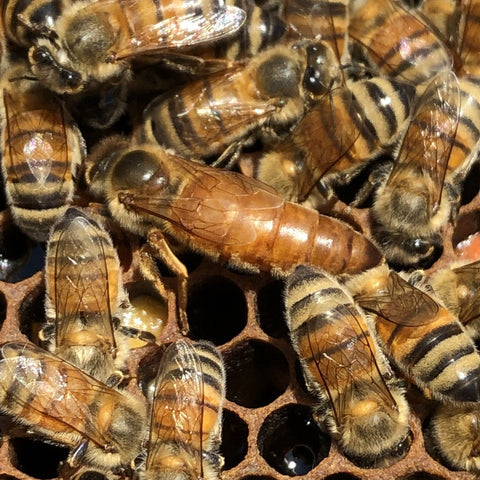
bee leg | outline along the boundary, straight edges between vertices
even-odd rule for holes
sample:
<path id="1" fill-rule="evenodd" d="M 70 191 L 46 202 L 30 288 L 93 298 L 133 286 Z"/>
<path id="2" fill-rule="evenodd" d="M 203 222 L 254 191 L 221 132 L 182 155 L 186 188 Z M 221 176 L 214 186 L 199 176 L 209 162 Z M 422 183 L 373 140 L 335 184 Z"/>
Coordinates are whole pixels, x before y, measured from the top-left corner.
<path id="1" fill-rule="evenodd" d="M 236 164 L 240 155 L 242 147 L 244 142 L 242 141 L 238 141 L 229 145 L 223 152 L 215 161 L 210 164 L 210 166 L 215 167 L 222 167 L 229 170 Z"/>
<path id="2" fill-rule="evenodd" d="M 39 329 L 38 336 L 39 340 L 43 343 L 48 343 L 52 341 L 54 339 L 56 330 L 56 326 L 54 322 L 46 321 L 48 322 L 44 323 L 40 330 Z"/>
<path id="3" fill-rule="evenodd" d="M 158 230 L 153 230 L 148 235 L 146 248 L 142 248 L 140 254 L 140 260 L 143 275 L 152 282 L 154 286 L 162 297 L 166 299 L 167 295 L 166 290 L 154 261 L 154 257 L 161 261 L 176 275 L 178 280 L 177 299 L 177 311 L 179 324 L 184 335 L 188 335 L 189 327 L 186 313 L 187 297 L 187 286 L 188 272 L 185 266 L 177 257 L 170 248 L 162 232 Z"/>

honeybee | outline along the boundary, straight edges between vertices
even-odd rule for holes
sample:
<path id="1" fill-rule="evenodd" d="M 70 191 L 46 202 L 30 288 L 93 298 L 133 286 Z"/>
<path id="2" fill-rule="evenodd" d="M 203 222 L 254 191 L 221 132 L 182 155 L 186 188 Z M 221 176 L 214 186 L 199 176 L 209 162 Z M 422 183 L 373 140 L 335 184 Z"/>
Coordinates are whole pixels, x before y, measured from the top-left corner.
<path id="1" fill-rule="evenodd" d="M 146 426 L 146 408 L 144 402 L 127 394 L 108 387 L 76 367 L 53 354 L 31 344 L 9 342 L 1 345 L 0 376 L 0 410 L 28 428 L 32 432 L 45 437 L 52 443 L 66 446 L 72 449 L 66 461 L 72 466 L 91 466 L 103 472 L 125 466 L 140 453 Z"/>
<path id="2" fill-rule="evenodd" d="M 85 154 L 85 146 L 81 133 L 61 102 L 38 82 L 25 77 L 26 69 L 21 64 L 9 68 L 2 80 L 3 99 L 2 110 L 2 167 L 7 201 L 17 225 L 32 239 L 38 241 L 46 241 L 51 227 L 65 212 L 72 200 L 74 191 L 74 179 L 77 169 Z"/>
<path id="3" fill-rule="evenodd" d="M 476 472 L 480 471 L 480 457 L 479 453 L 480 443 L 480 411 L 478 405 L 474 404 L 470 405 L 457 405 L 445 404 L 437 407 L 430 420 L 428 428 L 426 432 L 426 444 L 427 448 L 434 458 L 439 458 L 442 462 L 446 462 L 450 468 Z"/>
<path id="4" fill-rule="evenodd" d="M 216 261 L 228 262 L 234 267 L 254 272 L 267 271 L 279 277 L 288 273 L 298 264 L 305 263 L 322 267 L 334 273 L 359 272 L 376 265 L 383 260 L 377 247 L 361 234 L 339 220 L 319 214 L 315 211 L 283 200 L 275 190 L 256 180 L 237 173 L 218 169 L 171 155 L 159 146 L 147 144 L 130 146 L 128 141 L 122 142 L 114 137 L 90 158 L 86 176 L 93 193 L 104 198 L 113 217 L 126 229 L 147 238 L 147 246 L 153 255 L 165 262 L 180 280 L 180 305 L 186 305 L 186 290 L 187 270 L 175 256 L 168 245 L 165 236 Z"/>
<path id="5" fill-rule="evenodd" d="M 262 156 L 257 165 L 255 177 L 276 188 L 283 197 L 290 201 L 305 202 L 316 186 L 325 198 L 332 198 L 332 184 L 349 182 L 369 160 L 371 160 L 398 137 L 409 117 L 415 94 L 415 88 L 403 82 L 378 77 L 367 80 L 359 81 L 334 90 L 316 103 L 303 117 L 284 140 Z"/>
<path id="6" fill-rule="evenodd" d="M 453 314 L 457 317 L 471 337 L 475 339 L 480 337 L 480 297 L 478 294 L 480 287 L 480 261 L 459 265 L 452 265 L 438 270 L 427 276 L 423 271 L 413 272 L 408 280 L 415 285 L 420 285 L 426 288 L 431 288 L 435 294 Z"/>
<path id="7" fill-rule="evenodd" d="M 116 251 L 108 234 L 100 224 L 77 208 L 70 208 L 52 230 L 47 247 L 45 276 L 46 280 L 46 315 L 48 320 L 41 333 L 43 340 L 50 336 L 50 349 L 63 359 L 75 365 L 101 381 L 110 385 L 118 383 L 122 376 L 119 370 L 125 366 L 128 353 L 128 344 L 125 337 L 118 330 L 114 331 L 112 318 L 119 307 L 121 300 L 125 302 L 126 294 L 123 289 L 119 260 Z"/>
<path id="8" fill-rule="evenodd" d="M 225 371 L 221 355 L 213 344 L 203 341 L 190 344 L 182 339 L 169 346 L 162 357 L 157 376 L 151 411 L 150 434 L 147 455 L 144 467 L 139 475 L 142 480 L 157 480 L 170 478 L 199 479 L 217 480 L 224 461 L 220 453 L 222 408 L 225 395 Z"/>
<path id="9" fill-rule="evenodd" d="M 337 439 L 343 452 L 352 460 L 364 467 L 384 468 L 404 456 L 411 443 L 409 424 L 409 407 L 404 395 L 403 385 L 394 376 L 384 356 L 369 331 L 367 319 L 355 305 L 353 299 L 332 276 L 305 266 L 299 266 L 287 280 L 285 298 L 287 323 L 294 348 L 299 356 L 308 388 L 319 400 L 316 417 L 324 423 L 332 436 Z"/>
<path id="10" fill-rule="evenodd" d="M 177 51 L 203 43 L 217 40 L 235 32 L 245 21 L 245 13 L 237 7 L 226 6 L 222 0 L 214 0 L 204 3 L 200 0 L 186 4 L 180 2 L 160 3 L 149 0 L 132 0 L 126 1 L 106 0 L 84 1 L 78 0 L 64 10 L 56 20 L 50 34 L 39 37 L 29 51 L 29 58 L 34 75 L 56 93 L 76 93 L 97 83 L 118 82 L 128 81 L 130 74 L 130 61 L 137 56 L 148 54 L 157 54 L 173 49 Z"/>
<path id="11" fill-rule="evenodd" d="M 349 54 L 347 49 L 349 16 L 348 0 L 320 0 L 313 2 L 307 2 L 300 0 L 288 0 L 285 4 L 283 12 L 285 20 L 291 31 L 303 38 L 319 39 L 329 44 L 334 52 L 340 64 L 346 64 L 349 59 Z"/>
<path id="12" fill-rule="evenodd" d="M 237 7 L 244 11 L 246 15 L 245 21 L 238 31 L 233 35 L 220 40 L 207 47 L 200 46 L 189 51 L 189 55 L 197 56 L 205 59 L 212 58 L 223 59 L 229 61 L 239 61 L 254 57 L 261 51 L 277 43 L 286 35 L 287 28 L 285 23 L 273 9 L 265 9 L 260 7 L 252 0 L 226 0 L 225 4 Z"/>
<path id="13" fill-rule="evenodd" d="M 302 42 L 271 47 L 258 55 L 245 65 L 241 63 L 234 67 L 187 84 L 178 90 L 164 94 L 152 101 L 144 111 L 144 120 L 139 136 L 140 141 L 156 142 L 167 148 L 172 148 L 178 155 L 188 158 L 205 158 L 220 154 L 225 158 L 250 137 L 263 130 L 267 137 L 286 130 L 301 117 L 312 93 L 316 93 L 331 83 L 331 75 L 336 75 L 323 64 L 326 51 L 321 43 Z"/>
<path id="14" fill-rule="evenodd" d="M 404 8 L 398 0 L 354 0 L 350 5 L 349 38 L 362 47 L 381 73 L 394 77 L 398 77 L 419 87 L 431 79 L 432 75 L 442 71 L 450 70 L 452 63 L 452 58 L 446 46 L 424 22 L 412 12 Z"/>
<path id="15" fill-rule="evenodd" d="M 446 1 L 448 0 L 428 0 L 423 3 L 421 10 L 422 14 L 437 27 L 444 36 L 446 45 L 451 48 L 455 62 L 455 72 L 460 75 L 479 75 L 480 71 L 480 54 L 477 41 L 480 27 L 479 19 L 480 13 L 480 2 L 476 0 Z"/>
<path id="16" fill-rule="evenodd" d="M 480 398 L 480 357 L 472 340 L 458 320 L 444 305 L 422 290 L 412 285 L 386 266 L 382 265 L 367 272 L 353 276 L 346 280 L 345 286 L 359 306 L 368 313 L 375 316 L 374 324 L 378 340 L 386 355 L 391 359 L 406 378 L 416 384 L 426 396 L 445 403 L 456 402 L 478 402 Z"/>
<path id="17" fill-rule="evenodd" d="M 441 230 L 449 221 L 454 222 L 460 205 L 462 183 L 475 161 L 480 133 L 476 126 L 480 120 L 480 106 L 476 99 L 480 93 L 480 81 L 473 77 L 464 77 L 458 81 L 453 73 L 448 72 L 437 76 L 425 90 L 412 117 L 393 167 L 375 174 L 380 185 L 376 191 L 372 213 L 374 224 L 374 235 L 384 251 L 388 261 L 395 265 L 406 267 L 419 265 L 428 266 L 435 260 L 442 248 Z"/>

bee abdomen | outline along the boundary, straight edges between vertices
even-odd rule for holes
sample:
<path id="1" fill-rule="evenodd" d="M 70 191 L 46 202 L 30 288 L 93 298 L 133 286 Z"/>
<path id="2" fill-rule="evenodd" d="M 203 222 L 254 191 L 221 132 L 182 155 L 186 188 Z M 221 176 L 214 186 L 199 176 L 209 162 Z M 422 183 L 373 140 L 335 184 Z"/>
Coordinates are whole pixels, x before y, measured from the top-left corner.
<path id="1" fill-rule="evenodd" d="M 473 343 L 461 328 L 459 324 L 451 323 L 440 327 L 430 335 L 423 337 L 408 356 L 407 362 L 411 367 L 413 373 L 419 381 L 424 382 L 434 392 L 460 402 L 475 402 L 480 401 L 480 358 Z"/>

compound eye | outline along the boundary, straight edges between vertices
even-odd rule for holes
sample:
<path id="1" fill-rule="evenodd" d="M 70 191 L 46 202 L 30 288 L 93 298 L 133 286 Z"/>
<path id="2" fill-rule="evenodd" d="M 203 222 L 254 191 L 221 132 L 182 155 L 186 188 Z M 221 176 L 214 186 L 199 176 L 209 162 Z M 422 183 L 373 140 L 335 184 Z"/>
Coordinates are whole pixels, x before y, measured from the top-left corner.
<path id="1" fill-rule="evenodd" d="M 305 89 L 313 94 L 318 95 L 324 93 L 327 89 L 320 72 L 317 68 L 311 67 L 306 67 L 305 73 L 303 82 Z"/>
<path id="2" fill-rule="evenodd" d="M 49 51 L 44 47 L 39 47 L 34 49 L 33 50 L 31 56 L 32 60 L 36 63 L 42 63 L 44 64 L 51 63 L 53 59 Z"/>
<path id="3" fill-rule="evenodd" d="M 81 85 L 82 81 L 81 79 L 81 75 L 75 72 L 63 69 L 60 74 L 63 82 L 66 86 L 72 89 L 76 89 L 77 88 Z"/>
<path id="4" fill-rule="evenodd" d="M 421 239 L 418 238 L 413 240 L 412 245 L 412 250 L 416 253 L 421 255 L 425 255 L 431 253 L 434 247 L 433 247 L 431 243 Z"/>

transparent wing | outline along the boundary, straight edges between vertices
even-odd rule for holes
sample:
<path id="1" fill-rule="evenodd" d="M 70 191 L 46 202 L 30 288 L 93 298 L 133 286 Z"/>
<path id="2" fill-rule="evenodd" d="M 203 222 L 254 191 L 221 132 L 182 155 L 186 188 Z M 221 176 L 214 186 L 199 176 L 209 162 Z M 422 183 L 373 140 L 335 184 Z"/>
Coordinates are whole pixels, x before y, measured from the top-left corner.
<path id="1" fill-rule="evenodd" d="M 84 329 L 96 332 L 97 336 L 113 348 L 115 344 L 112 321 L 110 292 L 113 285 L 110 285 L 105 248 L 105 235 L 98 227 L 83 216 L 63 219 L 60 228 L 60 234 L 56 242 L 54 255 L 55 261 L 55 284 L 56 344 L 57 348 L 65 344 L 69 345 L 69 337 L 78 331 L 80 322 Z"/>
<path id="2" fill-rule="evenodd" d="M 442 72 L 433 79 L 420 99 L 404 137 L 402 145 L 387 184 L 395 184 L 397 179 L 405 176 L 404 172 L 410 170 L 416 177 L 423 178 L 426 185 L 432 185 L 432 188 L 425 189 L 431 196 L 429 203 L 432 215 L 436 212 L 440 204 L 444 180 L 455 138 L 460 115 L 460 92 L 457 77 L 451 72 Z"/>
<path id="3" fill-rule="evenodd" d="M 158 371 L 151 415 L 150 440 L 146 464 L 146 472 L 154 467 L 157 462 L 157 458 L 165 444 L 185 448 L 191 448 L 201 450 L 203 439 L 202 424 L 204 404 L 204 382 L 201 365 L 195 350 L 187 341 L 180 340 L 170 345 L 164 353 Z M 198 464 L 194 468 L 196 472 L 202 472 L 201 455 L 195 457 Z"/>

